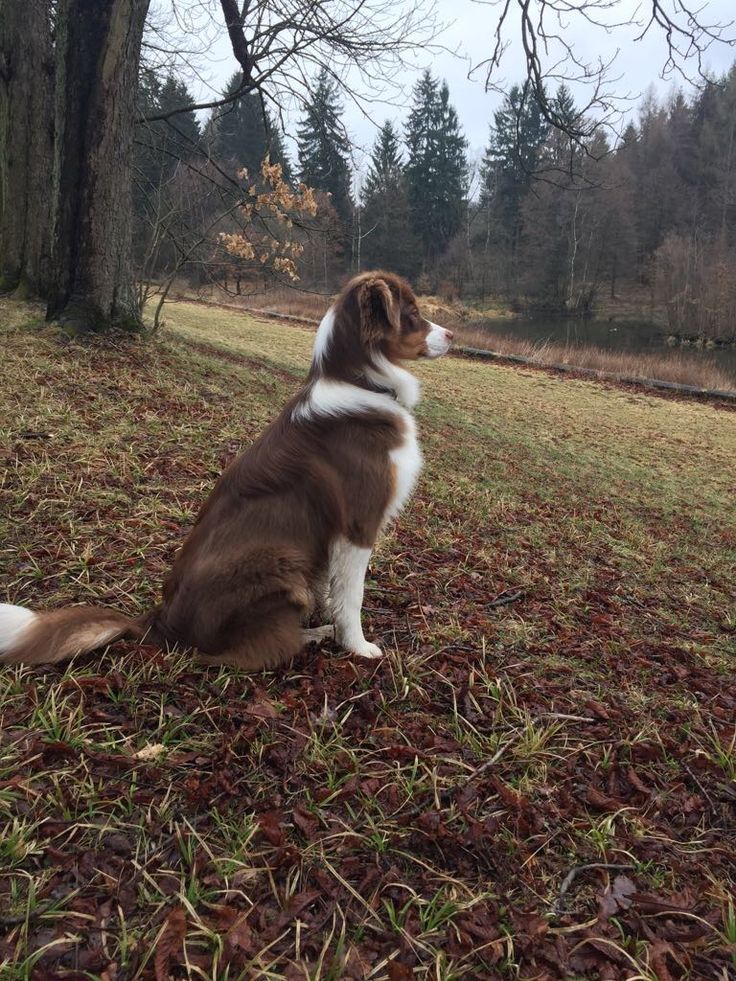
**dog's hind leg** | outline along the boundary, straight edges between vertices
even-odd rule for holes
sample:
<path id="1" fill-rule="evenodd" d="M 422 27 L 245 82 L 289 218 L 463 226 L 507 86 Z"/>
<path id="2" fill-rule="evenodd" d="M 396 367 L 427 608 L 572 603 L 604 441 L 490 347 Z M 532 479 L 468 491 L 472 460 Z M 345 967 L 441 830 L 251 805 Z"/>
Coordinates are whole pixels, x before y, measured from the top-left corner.
<path id="1" fill-rule="evenodd" d="M 292 606 L 287 606 L 276 611 L 270 611 L 268 618 L 259 623 L 251 624 L 237 642 L 219 654 L 210 655 L 202 654 L 198 655 L 199 662 L 208 665 L 229 665 L 248 672 L 272 669 L 286 663 L 299 654 L 304 646 L 301 624 L 302 611 Z"/>
<path id="2" fill-rule="evenodd" d="M 300 652 L 307 644 L 324 642 L 335 638 L 335 626 L 331 625 L 295 631 L 293 622 L 279 625 L 272 625 L 269 629 L 254 633 L 242 642 L 235 648 L 220 655 L 198 655 L 198 662 L 208 665 L 228 665 L 250 672 L 274 668 L 290 660 Z"/>
<path id="3" fill-rule="evenodd" d="M 325 569 L 322 573 L 316 576 L 311 586 L 311 590 L 314 598 L 314 611 L 318 618 L 323 622 L 330 622 L 332 618 L 330 602 L 330 588 L 329 571 Z"/>

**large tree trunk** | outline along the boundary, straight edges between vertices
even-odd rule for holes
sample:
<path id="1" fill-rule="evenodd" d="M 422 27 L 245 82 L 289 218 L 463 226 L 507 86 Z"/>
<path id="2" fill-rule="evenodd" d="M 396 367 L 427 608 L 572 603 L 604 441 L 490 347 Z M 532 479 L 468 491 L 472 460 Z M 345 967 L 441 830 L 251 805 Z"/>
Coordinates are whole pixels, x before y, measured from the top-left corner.
<path id="1" fill-rule="evenodd" d="M 49 0 L 0 0 L 0 291 L 16 290 L 16 294 L 46 296 L 49 283 L 49 256 L 50 192 L 53 138 L 52 87 L 53 68 Z"/>
<path id="2" fill-rule="evenodd" d="M 57 15 L 56 58 L 56 133 L 54 177 L 53 281 L 47 316 L 82 330 L 102 330 L 114 327 L 130 329 L 141 325 L 131 265 L 131 157 L 141 40 L 149 0 L 59 0 Z"/>

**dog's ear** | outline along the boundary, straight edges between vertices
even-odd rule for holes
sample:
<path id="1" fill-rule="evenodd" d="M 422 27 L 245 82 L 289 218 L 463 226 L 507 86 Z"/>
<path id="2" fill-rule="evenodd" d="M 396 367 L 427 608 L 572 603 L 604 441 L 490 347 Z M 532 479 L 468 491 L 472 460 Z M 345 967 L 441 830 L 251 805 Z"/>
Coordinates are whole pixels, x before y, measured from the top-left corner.
<path id="1" fill-rule="evenodd" d="M 359 286 L 358 301 L 360 316 L 361 335 L 365 343 L 374 344 L 378 342 L 388 334 L 399 328 L 399 301 L 394 298 L 387 282 L 378 276 L 367 280 Z"/>

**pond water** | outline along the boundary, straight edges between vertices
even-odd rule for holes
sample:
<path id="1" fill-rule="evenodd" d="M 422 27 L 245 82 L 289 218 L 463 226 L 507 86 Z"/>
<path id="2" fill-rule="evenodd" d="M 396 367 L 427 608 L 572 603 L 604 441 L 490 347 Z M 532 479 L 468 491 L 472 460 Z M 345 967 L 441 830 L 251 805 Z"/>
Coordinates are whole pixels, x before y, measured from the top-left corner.
<path id="1" fill-rule="evenodd" d="M 496 333 L 512 336 L 539 343 L 547 342 L 584 346 L 591 346 L 612 350 L 636 353 L 643 352 L 663 354 L 667 352 L 682 353 L 693 357 L 706 359 L 716 364 L 736 383 L 736 347 L 731 346 L 708 350 L 700 348 L 675 346 L 671 347 L 667 344 L 668 330 L 651 323 L 632 321 L 611 322 L 602 320 L 564 320 L 519 318 L 511 320 L 488 322 L 488 329 Z"/>

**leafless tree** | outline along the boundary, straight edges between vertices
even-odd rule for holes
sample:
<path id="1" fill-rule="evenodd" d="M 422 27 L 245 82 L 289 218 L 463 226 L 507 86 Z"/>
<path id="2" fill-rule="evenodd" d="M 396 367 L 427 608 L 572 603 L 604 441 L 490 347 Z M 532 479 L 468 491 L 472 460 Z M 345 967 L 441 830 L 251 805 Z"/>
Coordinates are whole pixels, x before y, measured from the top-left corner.
<path id="1" fill-rule="evenodd" d="M 506 52 L 514 42 L 521 43 L 527 78 L 547 120 L 579 142 L 585 141 L 600 127 L 616 127 L 631 99 L 620 91 L 621 79 L 616 76 L 616 53 L 609 59 L 590 59 L 574 40 L 576 28 L 585 27 L 587 50 L 606 49 L 608 36 L 630 29 L 634 43 L 655 32 L 660 32 L 667 46 L 660 77 L 677 77 L 696 84 L 707 80 L 706 54 L 714 44 L 736 45 L 736 32 L 733 21 L 709 21 L 706 2 L 694 6 L 687 0 L 642 0 L 632 14 L 628 0 L 474 0 L 478 4 L 492 9 L 493 35 L 490 55 L 472 70 L 484 76 L 487 90 L 503 91 L 506 85 L 500 73 Z M 584 94 L 582 107 L 573 121 L 559 117 L 552 95 L 559 84 L 571 86 L 579 99 Z"/>
<path id="2" fill-rule="evenodd" d="M 418 51 L 439 50 L 436 40 L 439 29 L 434 0 L 417 0 L 401 4 L 387 0 L 264 0 L 213 0 L 209 3 L 194 4 L 201 10 L 209 10 L 213 18 L 227 31 L 235 58 L 242 72 L 241 87 L 226 98 L 204 101 L 146 117 L 147 121 L 167 119 L 185 111 L 219 108 L 248 92 L 258 91 L 281 113 L 294 98 L 301 101 L 309 90 L 311 80 L 323 68 L 338 82 L 343 91 L 363 112 L 371 102 L 394 87 L 401 88 L 408 68 Z"/>

